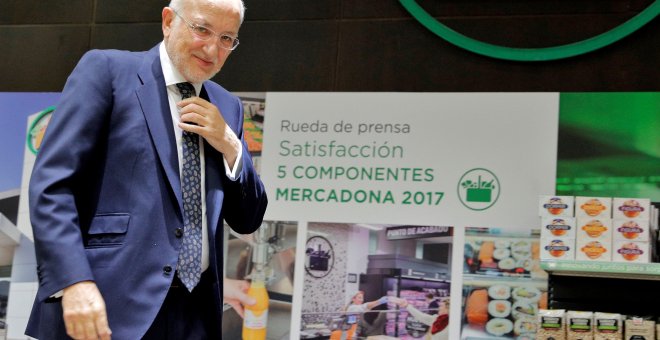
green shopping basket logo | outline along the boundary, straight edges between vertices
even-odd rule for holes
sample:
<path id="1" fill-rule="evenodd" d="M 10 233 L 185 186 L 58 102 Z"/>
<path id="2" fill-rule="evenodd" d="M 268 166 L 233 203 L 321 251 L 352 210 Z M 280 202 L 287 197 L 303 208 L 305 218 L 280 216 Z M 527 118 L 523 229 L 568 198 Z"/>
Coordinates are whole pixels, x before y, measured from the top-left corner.
<path id="1" fill-rule="evenodd" d="M 463 205 L 472 210 L 485 210 L 493 206 L 499 197 L 500 191 L 500 184 L 498 179 L 492 171 L 482 168 L 476 168 L 468 171 L 460 178 L 458 185 L 458 195 L 460 200 Z"/>

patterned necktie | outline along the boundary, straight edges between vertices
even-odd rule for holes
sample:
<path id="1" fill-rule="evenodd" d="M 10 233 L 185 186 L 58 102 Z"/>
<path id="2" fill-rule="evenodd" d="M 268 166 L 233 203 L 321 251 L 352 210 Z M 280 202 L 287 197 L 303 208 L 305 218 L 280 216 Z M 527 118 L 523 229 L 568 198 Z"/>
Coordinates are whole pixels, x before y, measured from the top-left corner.
<path id="1" fill-rule="evenodd" d="M 202 213 L 201 190 L 201 174 L 199 140 L 198 135 L 191 132 L 183 131 L 182 136 L 182 191 L 184 214 L 184 230 L 182 246 L 179 253 L 177 272 L 180 279 L 190 292 L 198 283 L 201 276 L 202 236 Z M 195 90 L 192 84 L 186 82 L 176 84 L 184 99 L 195 96 Z"/>

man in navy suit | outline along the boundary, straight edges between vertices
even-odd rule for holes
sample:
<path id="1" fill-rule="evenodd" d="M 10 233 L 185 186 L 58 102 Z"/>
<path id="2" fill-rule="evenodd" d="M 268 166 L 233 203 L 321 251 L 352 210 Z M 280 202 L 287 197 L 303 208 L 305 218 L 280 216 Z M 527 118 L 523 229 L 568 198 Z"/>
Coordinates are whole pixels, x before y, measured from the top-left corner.
<path id="1" fill-rule="evenodd" d="M 140 339 L 219 339 L 223 298 L 241 313 L 241 304 L 251 303 L 244 293 L 246 282 L 223 279 L 223 219 L 238 233 L 251 233 L 260 226 L 267 204 L 264 188 L 253 167 L 243 136 L 243 114 L 241 101 L 210 79 L 220 70 L 230 53 L 238 44 L 238 31 L 243 19 L 244 7 L 241 0 L 173 0 L 162 12 L 163 42 L 146 52 L 96 50 L 86 53 L 70 76 L 51 120 L 31 177 L 29 199 L 38 265 L 39 288 L 26 333 L 40 339 Z M 197 187 L 201 197 L 198 205 L 189 203 L 191 187 Z M 192 241 L 193 234 L 200 239 L 190 256 L 183 244 Z M 197 184 L 191 186 L 187 174 L 196 163 Z M 190 214 L 195 210 L 201 225 L 196 230 Z M 188 280 L 186 265 L 196 268 Z"/>

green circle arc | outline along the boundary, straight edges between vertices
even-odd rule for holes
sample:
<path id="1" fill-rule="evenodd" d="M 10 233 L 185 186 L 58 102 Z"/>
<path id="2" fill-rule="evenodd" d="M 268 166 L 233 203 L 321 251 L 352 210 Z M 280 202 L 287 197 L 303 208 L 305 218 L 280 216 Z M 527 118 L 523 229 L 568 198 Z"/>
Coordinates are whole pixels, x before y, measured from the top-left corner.
<path id="1" fill-rule="evenodd" d="M 558 46 L 539 48 L 513 48 L 486 43 L 466 36 L 451 29 L 434 18 L 413 0 L 398 0 L 402 5 L 415 19 L 432 32 L 450 43 L 474 53 L 498 59 L 517 61 L 546 61 L 567 58 L 591 52 L 611 44 L 631 34 L 652 20 L 660 14 L 660 0 L 655 1 L 640 13 L 618 26 L 604 33 L 581 41 Z"/>

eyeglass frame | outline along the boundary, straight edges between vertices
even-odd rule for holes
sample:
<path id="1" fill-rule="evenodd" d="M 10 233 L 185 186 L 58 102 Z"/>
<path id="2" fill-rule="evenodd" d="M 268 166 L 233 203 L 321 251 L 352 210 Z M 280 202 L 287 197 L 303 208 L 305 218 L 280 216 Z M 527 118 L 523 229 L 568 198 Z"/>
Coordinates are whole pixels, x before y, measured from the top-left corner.
<path id="1" fill-rule="evenodd" d="M 232 42 L 232 47 L 229 48 L 222 45 L 223 44 L 218 45 L 225 50 L 232 51 L 236 49 L 240 43 L 238 38 L 225 33 L 217 33 L 211 29 L 203 25 L 192 23 L 187 20 L 181 15 L 173 7 L 172 10 L 175 14 L 177 16 L 183 20 L 186 25 L 191 31 L 194 36 L 204 41 L 209 41 L 212 37 L 221 39 L 226 37 L 231 38 Z M 201 28 L 211 33 L 206 38 L 199 35 L 197 30 Z"/>

